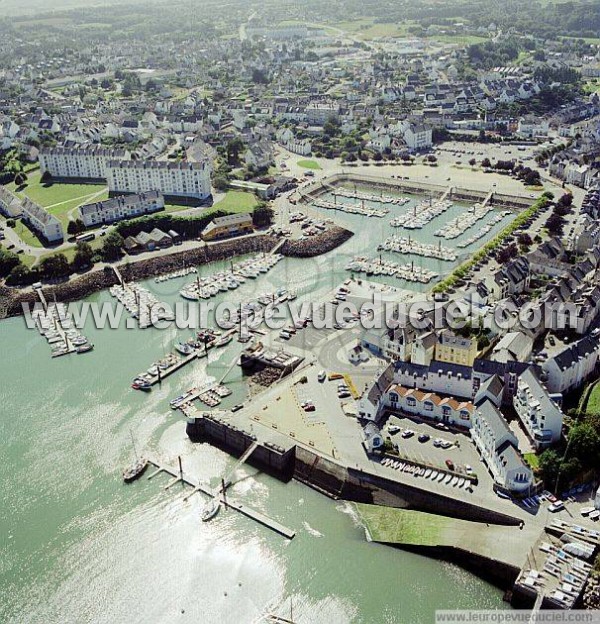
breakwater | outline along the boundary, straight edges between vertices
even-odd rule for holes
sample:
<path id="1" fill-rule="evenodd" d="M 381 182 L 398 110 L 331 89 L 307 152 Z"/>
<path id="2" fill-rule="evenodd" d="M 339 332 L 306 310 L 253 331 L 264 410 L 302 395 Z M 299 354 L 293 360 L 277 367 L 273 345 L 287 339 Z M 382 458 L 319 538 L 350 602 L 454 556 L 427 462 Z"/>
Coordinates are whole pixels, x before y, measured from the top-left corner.
<path id="1" fill-rule="evenodd" d="M 191 249 L 175 251 L 167 255 L 158 256 L 116 264 L 126 282 L 143 280 L 181 270 L 182 266 L 202 265 L 217 261 L 228 260 L 244 254 L 252 253 L 271 252 L 280 241 L 278 238 L 264 234 L 232 239 L 208 245 L 202 245 Z M 110 288 L 118 283 L 114 270 L 108 266 L 61 282 L 44 284 L 44 292 L 48 299 L 55 299 L 60 302 L 73 302 L 99 291 Z M 347 241 L 354 234 L 347 229 L 335 226 L 316 236 L 303 240 L 285 240 L 278 252 L 288 257 L 312 257 L 327 253 Z M 0 318 L 22 315 L 22 303 L 34 305 L 38 298 L 31 288 L 15 288 L 0 285 Z"/>

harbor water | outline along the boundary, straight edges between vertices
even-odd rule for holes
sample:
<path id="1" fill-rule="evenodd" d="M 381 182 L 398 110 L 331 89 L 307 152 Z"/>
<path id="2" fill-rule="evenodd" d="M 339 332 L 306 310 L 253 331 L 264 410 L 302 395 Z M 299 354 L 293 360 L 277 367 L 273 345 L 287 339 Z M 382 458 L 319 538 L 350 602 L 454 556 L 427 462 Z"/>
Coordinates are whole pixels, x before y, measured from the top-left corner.
<path id="1" fill-rule="evenodd" d="M 169 408 L 169 400 L 208 379 L 218 379 L 231 368 L 227 381 L 234 393 L 226 400 L 232 404 L 244 399 L 247 389 L 235 361 L 243 346 L 235 342 L 202 360 L 195 361 L 146 394 L 130 389 L 131 379 L 172 349 L 173 341 L 191 336 L 175 329 L 125 329 L 125 315 L 118 329 L 98 331 L 89 321 L 83 331 L 96 348 L 90 353 L 51 359 L 44 339 L 19 318 L 0 321 L 1 368 L 0 481 L 3 503 L 0 512 L 0 622 L 13 624 L 229 622 L 238 624 L 257 622 L 268 612 L 289 618 L 292 603 L 294 621 L 305 623 L 429 623 L 436 608 L 503 608 L 501 591 L 455 566 L 367 542 L 350 503 L 331 500 L 296 482 L 285 484 L 246 465 L 233 476 L 232 496 L 297 531 L 291 542 L 236 513 L 223 511 L 209 523 L 199 521 L 204 498 L 200 493 L 184 503 L 180 483 L 165 492 L 166 476 L 123 485 L 120 470 L 134 458 L 132 435 L 136 447 L 174 465 L 180 454 L 186 471 L 215 485 L 235 460 L 207 444 L 192 444 L 185 435 L 185 420 Z M 285 259 L 266 274 L 216 298 L 243 301 L 280 287 L 297 290 L 300 298 L 318 298 L 350 276 L 343 267 L 355 255 L 368 253 L 390 233 L 389 220 L 373 219 L 338 251 L 310 260 Z M 159 283 L 149 280 L 143 284 L 161 300 L 171 303 L 180 300 L 178 291 L 194 277 L 188 276 Z M 228 262 L 201 268 L 202 275 L 227 268 Z M 346 215 L 351 227 L 368 221 L 364 216 Z M 107 291 L 91 296 L 90 301 L 112 301 Z M 437 265 L 441 262 L 422 258 L 415 261 Z M 391 214 L 407 207 L 391 206 Z"/>

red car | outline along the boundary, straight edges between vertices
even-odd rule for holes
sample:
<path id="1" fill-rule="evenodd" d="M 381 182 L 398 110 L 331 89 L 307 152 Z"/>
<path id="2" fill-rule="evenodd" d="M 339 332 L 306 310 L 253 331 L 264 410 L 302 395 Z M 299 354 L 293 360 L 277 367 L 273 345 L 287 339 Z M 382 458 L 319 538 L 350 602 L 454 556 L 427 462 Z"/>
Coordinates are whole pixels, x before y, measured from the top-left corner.
<path id="1" fill-rule="evenodd" d="M 451 459 L 447 459 L 445 460 L 446 466 L 447 466 L 449 470 L 454 470 L 454 464 Z"/>

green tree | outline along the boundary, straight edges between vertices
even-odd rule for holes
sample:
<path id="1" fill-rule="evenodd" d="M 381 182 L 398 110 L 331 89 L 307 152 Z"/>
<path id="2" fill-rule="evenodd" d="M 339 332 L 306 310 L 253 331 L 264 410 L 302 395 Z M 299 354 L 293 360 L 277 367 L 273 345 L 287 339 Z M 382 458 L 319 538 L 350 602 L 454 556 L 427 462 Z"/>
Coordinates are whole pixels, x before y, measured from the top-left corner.
<path id="1" fill-rule="evenodd" d="M 21 263 L 19 263 L 13 268 L 7 278 L 6 283 L 9 285 L 18 285 L 30 283 L 32 280 L 32 272 L 28 267 Z"/>
<path id="2" fill-rule="evenodd" d="M 274 213 L 272 208 L 265 203 L 261 202 L 254 208 L 252 216 L 253 220 L 253 225 L 256 227 L 265 227 L 269 226 L 272 222 Z"/>
<path id="3" fill-rule="evenodd" d="M 73 236 L 79 234 L 85 230 L 85 225 L 81 219 L 77 219 L 75 220 L 69 220 L 67 228 L 67 233 Z"/>
<path id="4" fill-rule="evenodd" d="M 93 260 L 94 252 L 92 248 L 89 243 L 85 242 L 78 242 L 76 246 L 76 252 L 73 261 L 73 265 L 76 270 L 83 269 L 89 267 L 93 264 Z"/>
<path id="5" fill-rule="evenodd" d="M 102 258 L 108 261 L 113 261 L 118 259 L 121 257 L 123 248 L 124 240 L 122 235 L 115 231 L 111 231 L 106 237 L 101 252 Z"/>
<path id="6" fill-rule="evenodd" d="M 18 255 L 8 250 L 0 249 L 0 277 L 5 277 L 9 275 L 13 269 L 21 263 L 20 259 Z"/>
<path id="7" fill-rule="evenodd" d="M 69 263 L 66 257 L 63 253 L 58 253 L 43 259 L 40 266 L 42 272 L 48 279 L 59 279 L 68 276 L 71 271 Z"/>
<path id="8" fill-rule="evenodd" d="M 240 159 L 240 155 L 244 149 L 244 143 L 240 137 L 236 137 L 228 142 L 226 147 L 227 159 L 229 164 L 235 166 L 239 165 Z"/>

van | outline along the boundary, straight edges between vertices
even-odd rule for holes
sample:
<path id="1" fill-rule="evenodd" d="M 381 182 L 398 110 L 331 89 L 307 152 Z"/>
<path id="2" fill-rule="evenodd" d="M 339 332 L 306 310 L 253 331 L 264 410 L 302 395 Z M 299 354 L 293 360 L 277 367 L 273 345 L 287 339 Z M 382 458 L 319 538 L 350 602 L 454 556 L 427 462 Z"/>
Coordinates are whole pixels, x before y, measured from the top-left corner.
<path id="1" fill-rule="evenodd" d="M 321 370 L 318 374 L 318 380 L 321 384 L 322 383 L 324 382 L 326 378 L 326 374 L 325 370 Z"/>
<path id="2" fill-rule="evenodd" d="M 284 330 L 281 330 L 279 334 L 279 337 L 283 339 L 288 340 L 291 338 L 291 334 Z"/>

